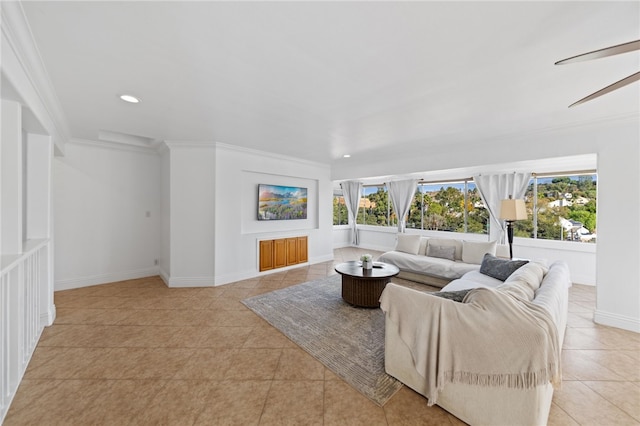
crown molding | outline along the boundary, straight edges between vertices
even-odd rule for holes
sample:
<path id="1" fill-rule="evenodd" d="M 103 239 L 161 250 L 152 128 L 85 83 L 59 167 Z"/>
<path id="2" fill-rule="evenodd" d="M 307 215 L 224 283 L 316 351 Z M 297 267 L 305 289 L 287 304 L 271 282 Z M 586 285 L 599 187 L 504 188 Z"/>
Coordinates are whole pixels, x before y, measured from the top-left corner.
<path id="1" fill-rule="evenodd" d="M 331 165 L 329 164 L 317 162 L 290 156 L 264 151 L 238 146 L 221 143 L 216 143 L 216 147 L 221 150 L 233 152 L 237 152 L 281 160 L 295 162 L 301 164 L 306 164 L 310 166 L 327 169 L 331 169 Z"/>
<path id="2" fill-rule="evenodd" d="M 166 147 L 170 149 L 179 148 L 216 148 L 216 143 L 211 141 L 169 141 L 166 140 L 162 142 Z"/>
<path id="3" fill-rule="evenodd" d="M 29 108 L 53 138 L 56 147 L 60 153 L 64 154 L 64 145 L 69 139 L 69 132 L 66 119 L 60 103 L 43 62 L 21 4 L 19 1 L 0 1 L 3 50 L 3 72 L 8 79 L 15 87 L 26 107 Z M 6 47 L 10 48 L 10 52 L 6 52 Z M 13 53 L 13 58 L 7 53 Z"/>
<path id="4" fill-rule="evenodd" d="M 119 143 L 77 138 L 73 138 L 68 141 L 68 145 L 80 145 L 89 146 L 112 150 L 132 152 L 156 155 L 160 154 L 159 153 L 159 149 L 155 147 L 146 147 L 135 145 L 125 144 Z"/>

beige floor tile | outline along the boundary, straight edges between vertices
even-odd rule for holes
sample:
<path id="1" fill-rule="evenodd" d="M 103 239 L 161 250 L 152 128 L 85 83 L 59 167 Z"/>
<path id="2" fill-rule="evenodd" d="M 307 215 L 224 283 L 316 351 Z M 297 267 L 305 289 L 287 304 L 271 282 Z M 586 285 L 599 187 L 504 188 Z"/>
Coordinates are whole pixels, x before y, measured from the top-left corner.
<path id="1" fill-rule="evenodd" d="M 624 380 L 623 376 L 617 373 L 603 363 L 598 362 L 588 353 L 593 351 L 569 350 L 562 351 L 562 358 L 563 362 L 562 366 L 564 378 L 575 380 Z M 604 351 L 595 351 L 598 352 L 606 352 Z"/>
<path id="2" fill-rule="evenodd" d="M 283 349 L 241 349 L 233 356 L 231 364 L 225 375 L 225 380 L 272 380 L 275 374 L 275 372 Z"/>
<path id="3" fill-rule="evenodd" d="M 204 408 L 197 417 L 195 424 L 204 426 L 217 425 L 258 425 L 271 383 L 271 381 L 258 380 L 254 381 L 248 380 L 246 381 L 231 381 L 211 382 L 208 397 Z"/>
<path id="4" fill-rule="evenodd" d="M 333 425 L 338 426 L 346 425 L 361 426 L 387 425 L 384 409 L 378 406 L 371 401 L 342 380 L 332 380 L 325 382 L 324 393 L 324 425 L 327 426 Z"/>
<path id="5" fill-rule="evenodd" d="M 238 354 L 239 350 L 234 348 L 215 348 L 211 349 L 194 349 L 192 354 L 182 367 L 176 373 L 172 378 L 182 380 L 223 380 L 224 376 L 231 365 L 235 356 Z"/>
<path id="6" fill-rule="evenodd" d="M 251 327 L 202 327 L 203 334 L 202 337 L 198 343 L 197 347 L 207 347 L 211 348 L 222 347 L 240 348 L 246 341 L 253 328 Z"/>
<path id="7" fill-rule="evenodd" d="M 103 381 L 62 380 L 42 385 L 47 386 L 47 391 L 40 394 L 38 398 L 34 400 L 21 410 L 10 410 L 5 421 L 5 425 L 44 425 L 55 424 L 59 425 L 88 424 L 85 420 L 86 413 L 93 413 L 96 406 L 94 401 L 110 389 L 109 383 Z M 48 386 L 55 383 L 53 387 Z"/>
<path id="8" fill-rule="evenodd" d="M 385 405 L 384 410 L 389 425 L 450 425 L 449 415 L 445 410 L 435 405 L 431 407 L 427 405 L 427 399 L 404 385 Z"/>
<path id="9" fill-rule="evenodd" d="M 548 420 L 547 426 L 578 426 L 579 424 L 573 419 L 563 410 L 554 403 L 552 403 Z"/>
<path id="10" fill-rule="evenodd" d="M 31 368 L 31 364 L 25 375 L 26 378 L 35 379 L 57 379 L 78 378 L 77 373 L 93 366 L 103 355 L 109 349 L 99 348 L 76 348 L 71 347 L 67 348 L 49 348 L 53 350 L 57 349 L 57 354 L 47 362 L 38 366 Z"/>
<path id="11" fill-rule="evenodd" d="M 202 315 L 203 321 L 203 325 L 210 326 L 218 326 L 253 327 L 262 325 L 266 322 L 252 312 L 247 310 L 227 311 L 220 311 L 206 310 Z"/>
<path id="12" fill-rule="evenodd" d="M 630 351 L 626 350 L 622 351 L 618 350 L 585 350 L 579 352 L 586 358 L 593 361 L 606 368 L 614 372 L 624 380 L 640 381 L 640 364 L 638 359 L 634 358 L 634 354 L 640 353 L 640 351 Z"/>
<path id="13" fill-rule="evenodd" d="M 131 424 L 150 425 L 173 425 L 180 426 L 193 424 L 204 409 L 208 402 L 208 396 L 211 390 L 211 383 L 208 381 L 196 381 L 172 380 L 167 383 L 150 401 L 143 411 L 137 412 L 131 420 Z"/>
<path id="14" fill-rule="evenodd" d="M 247 339 L 243 345 L 244 348 L 291 348 L 298 347 L 294 343 L 278 330 L 270 326 L 263 321 L 259 326 L 253 328 Z"/>
<path id="15" fill-rule="evenodd" d="M 323 405 L 324 381 L 273 381 L 262 414 L 259 425 L 323 425 Z"/>
<path id="16" fill-rule="evenodd" d="M 581 425 L 638 425 L 637 421 L 584 384 L 584 383 L 576 381 L 569 381 L 563 383 L 562 389 L 555 390 L 553 402 L 560 408 Z"/>
<path id="17" fill-rule="evenodd" d="M 292 348 L 284 348 L 275 373 L 274 380 L 324 380 L 324 371 L 326 367 L 306 352 L 298 347 Z"/>
<path id="18" fill-rule="evenodd" d="M 108 380 L 109 387 L 94 400 L 90 410 L 87 410 L 78 420 L 77 424 L 91 424 L 118 425 L 131 424 L 132 420 L 147 410 L 151 402 L 155 397 L 165 386 L 168 382 L 160 380 Z"/>
<path id="19" fill-rule="evenodd" d="M 585 381 L 583 383 L 623 411 L 632 417 L 640 423 L 640 387 L 630 382 L 591 381 Z"/>

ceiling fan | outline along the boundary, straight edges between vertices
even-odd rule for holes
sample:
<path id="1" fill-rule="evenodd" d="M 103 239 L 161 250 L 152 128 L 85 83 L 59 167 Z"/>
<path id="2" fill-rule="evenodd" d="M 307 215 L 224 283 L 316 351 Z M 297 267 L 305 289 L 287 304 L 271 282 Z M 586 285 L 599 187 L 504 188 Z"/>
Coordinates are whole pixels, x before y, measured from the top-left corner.
<path id="1" fill-rule="evenodd" d="M 606 57 L 637 50 L 640 50 L 640 40 L 629 42 L 601 49 L 578 55 L 555 62 L 555 65 L 560 65 L 600 58 Z M 640 71 L 633 74 L 599 90 L 577 101 L 569 106 L 569 108 L 586 102 L 618 89 L 636 81 L 640 80 Z"/>

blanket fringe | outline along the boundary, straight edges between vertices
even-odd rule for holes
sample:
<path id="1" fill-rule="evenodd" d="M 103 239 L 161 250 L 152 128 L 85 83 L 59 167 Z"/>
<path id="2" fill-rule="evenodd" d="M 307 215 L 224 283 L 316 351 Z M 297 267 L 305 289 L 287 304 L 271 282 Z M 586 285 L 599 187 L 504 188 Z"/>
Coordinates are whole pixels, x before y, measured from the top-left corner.
<path id="1" fill-rule="evenodd" d="M 467 372 L 454 372 L 450 371 L 442 373 L 438 378 L 437 382 L 437 387 L 440 392 L 443 389 L 446 383 L 457 383 L 488 387 L 499 387 L 517 389 L 529 389 L 549 383 L 551 383 L 556 387 L 561 381 L 560 375 L 558 367 L 555 363 L 551 363 L 545 369 L 529 372 L 502 374 L 482 374 Z"/>

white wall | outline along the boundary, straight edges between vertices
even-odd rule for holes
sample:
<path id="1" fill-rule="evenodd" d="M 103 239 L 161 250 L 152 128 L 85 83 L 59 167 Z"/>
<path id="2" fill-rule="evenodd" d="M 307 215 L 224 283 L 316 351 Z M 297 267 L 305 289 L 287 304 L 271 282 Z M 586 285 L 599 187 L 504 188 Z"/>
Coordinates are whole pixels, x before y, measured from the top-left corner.
<path id="1" fill-rule="evenodd" d="M 54 191 L 55 273 L 55 289 L 59 290 L 158 274 L 158 267 L 153 263 L 160 255 L 160 200 L 161 162 L 158 153 L 109 148 L 97 144 L 77 143 L 67 143 L 65 157 L 57 157 L 54 162 Z"/>
<path id="2" fill-rule="evenodd" d="M 640 332 L 640 231 L 638 218 L 640 218 L 640 199 L 638 192 L 640 161 L 639 146 L 640 136 L 640 119 L 636 116 L 589 124 L 582 123 L 578 126 L 506 139 L 437 147 L 433 148 L 428 154 L 399 157 L 386 157 L 381 161 L 345 162 L 333 169 L 332 179 L 340 180 L 389 175 L 400 175 L 425 171 L 449 173 L 453 168 L 457 171 L 485 166 L 516 164 L 520 162 L 538 160 L 541 165 L 553 158 L 586 154 L 596 154 L 598 159 L 598 239 L 595 265 L 598 301 L 595 320 L 600 323 Z M 593 264 L 587 256 L 583 267 L 589 269 Z"/>
<path id="3" fill-rule="evenodd" d="M 159 264 L 159 273 L 167 283 L 171 273 L 171 245 L 170 231 L 171 229 L 171 204 L 170 181 L 171 177 L 170 168 L 171 163 L 170 158 L 170 152 L 168 148 L 161 151 L 161 189 L 161 221 L 160 238 L 161 242 Z"/>
<path id="4" fill-rule="evenodd" d="M 273 155 L 268 153 L 239 149 L 219 144 L 216 166 L 216 284 L 226 283 L 258 275 L 258 241 L 263 239 L 302 235 L 308 235 L 309 263 L 316 263 L 333 259 L 332 212 L 332 186 L 329 167 L 321 164 Z M 276 221 L 257 221 L 257 186 L 260 183 L 308 187 L 308 217 L 304 220 Z"/>
<path id="5" fill-rule="evenodd" d="M 215 200 L 216 186 L 220 183 L 216 182 L 216 152 L 214 144 L 168 143 L 169 155 L 168 165 L 169 177 L 162 179 L 163 184 L 169 184 L 169 190 L 162 189 L 163 196 L 170 198 L 168 202 L 163 201 L 163 205 L 170 208 L 164 214 L 169 216 L 169 248 L 162 248 L 165 258 L 168 252 L 170 266 L 162 277 L 170 287 L 199 286 L 210 286 L 215 284 L 215 265 L 214 261 L 216 247 L 219 243 L 215 230 Z"/>

